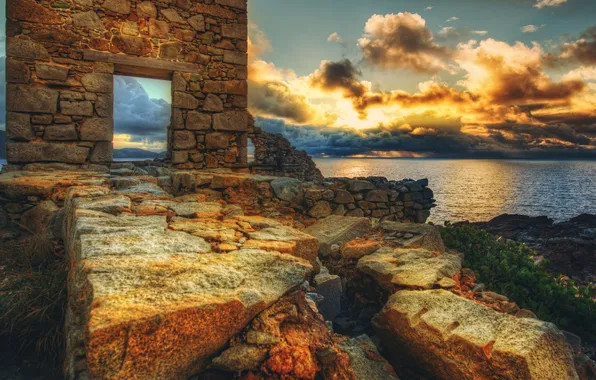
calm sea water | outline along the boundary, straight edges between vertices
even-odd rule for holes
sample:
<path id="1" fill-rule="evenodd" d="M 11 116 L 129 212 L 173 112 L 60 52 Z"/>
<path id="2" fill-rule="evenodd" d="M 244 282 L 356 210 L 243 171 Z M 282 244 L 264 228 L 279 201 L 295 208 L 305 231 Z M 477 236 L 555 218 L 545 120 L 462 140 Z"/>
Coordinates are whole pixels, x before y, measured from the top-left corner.
<path id="1" fill-rule="evenodd" d="M 431 221 L 438 223 L 446 221 L 485 221 L 504 213 L 515 213 L 535 216 L 546 215 L 556 220 L 565 220 L 582 213 L 596 213 L 596 161 L 549 161 L 517 160 L 458 160 L 436 159 L 316 159 L 317 164 L 324 175 L 338 177 L 381 176 L 397 180 L 405 178 L 419 179 L 428 178 L 437 202 L 437 207 L 431 210 Z"/>
<path id="2" fill-rule="evenodd" d="M 515 213 L 535 216 L 546 215 L 556 220 L 565 220 L 582 213 L 596 213 L 596 161 L 535 161 L 513 160 L 463 160 L 417 159 L 315 159 L 316 163 L 326 177 L 354 177 L 381 176 L 397 180 L 407 178 L 417 179 L 428 178 L 438 206 L 432 210 L 430 220 L 436 223 L 447 221 L 485 221 L 504 213 Z M 0 158 L 0 167 L 7 162 Z"/>

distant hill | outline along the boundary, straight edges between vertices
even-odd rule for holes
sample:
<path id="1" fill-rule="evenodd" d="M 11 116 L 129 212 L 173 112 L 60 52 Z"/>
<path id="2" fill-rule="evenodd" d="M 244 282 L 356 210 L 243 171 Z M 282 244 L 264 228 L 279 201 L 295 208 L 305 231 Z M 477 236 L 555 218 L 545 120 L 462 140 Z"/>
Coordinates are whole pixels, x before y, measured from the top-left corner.
<path id="1" fill-rule="evenodd" d="M 113 155 L 113 159 L 149 159 L 160 158 L 165 156 L 165 152 L 153 152 L 142 149 L 136 148 L 124 148 L 122 149 L 115 149 Z"/>
<path id="2" fill-rule="evenodd" d="M 5 159 L 6 157 L 6 133 L 4 130 L 0 130 L 0 159 Z"/>

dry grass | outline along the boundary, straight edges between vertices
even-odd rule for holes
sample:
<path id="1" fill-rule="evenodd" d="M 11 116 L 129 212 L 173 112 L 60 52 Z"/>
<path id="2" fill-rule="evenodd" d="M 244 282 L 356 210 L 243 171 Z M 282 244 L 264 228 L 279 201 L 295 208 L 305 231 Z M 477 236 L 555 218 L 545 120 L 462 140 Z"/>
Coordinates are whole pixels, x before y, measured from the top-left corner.
<path id="1" fill-rule="evenodd" d="M 47 234 L 37 234 L 25 238 L 18 242 L 3 245 L 0 249 L 0 268 L 3 278 L 0 283 L 0 340 L 7 340 L 12 348 L 24 354 L 35 353 L 40 365 L 46 366 L 50 364 L 61 365 L 64 348 L 64 337 L 63 330 L 66 301 L 66 267 L 63 257 L 63 248 Z"/>

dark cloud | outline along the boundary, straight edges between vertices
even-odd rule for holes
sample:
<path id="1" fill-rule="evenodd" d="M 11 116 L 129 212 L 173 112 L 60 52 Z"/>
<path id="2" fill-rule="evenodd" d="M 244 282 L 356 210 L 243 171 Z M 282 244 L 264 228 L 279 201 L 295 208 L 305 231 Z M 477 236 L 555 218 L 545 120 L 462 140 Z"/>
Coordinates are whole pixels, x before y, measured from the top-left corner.
<path id="1" fill-rule="evenodd" d="M 114 121 L 116 134 L 127 134 L 131 135 L 131 141 L 137 142 L 154 143 L 166 142 L 167 138 L 167 127 L 170 123 L 171 109 L 171 105 L 162 99 L 152 99 L 141 85 L 136 79 L 131 77 L 114 76 L 114 92 L 115 96 L 114 107 Z"/>
<path id="2" fill-rule="evenodd" d="M 563 48 L 562 57 L 571 60 L 586 64 L 596 64 L 596 26 L 592 26 L 581 33 L 580 38 L 576 41 L 564 44 Z"/>
<path id="3" fill-rule="evenodd" d="M 269 81 L 261 82 L 249 81 L 249 109 L 255 111 L 259 114 L 269 115 L 275 117 L 286 118 L 291 119 L 298 123 L 305 123 L 309 122 L 315 118 L 315 112 L 305 96 L 296 93 L 286 84 L 280 81 Z"/>
<path id="4" fill-rule="evenodd" d="M 365 33 L 359 41 L 359 46 L 362 51 L 365 60 L 373 65 L 386 69 L 409 69 L 417 72 L 432 73 L 448 69 L 448 66 L 442 61 L 450 56 L 450 52 L 444 47 L 436 43 L 431 32 L 426 26 L 426 22 L 420 15 L 407 12 L 396 14 L 374 15 L 368 20 L 365 26 Z"/>
<path id="5" fill-rule="evenodd" d="M 339 90 L 343 91 L 345 96 L 350 97 L 362 97 L 368 89 L 359 81 L 358 77 L 362 74 L 360 70 L 355 67 L 349 59 L 344 59 L 338 62 L 323 61 L 320 67 L 310 78 L 311 85 L 318 87 L 324 90 L 331 91 Z"/>

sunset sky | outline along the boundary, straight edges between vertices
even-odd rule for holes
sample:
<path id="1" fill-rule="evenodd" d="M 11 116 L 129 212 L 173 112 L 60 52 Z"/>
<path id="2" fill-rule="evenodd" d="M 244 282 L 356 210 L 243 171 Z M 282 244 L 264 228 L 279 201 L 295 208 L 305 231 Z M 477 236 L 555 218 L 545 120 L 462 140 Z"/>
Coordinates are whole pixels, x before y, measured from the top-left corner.
<path id="1" fill-rule="evenodd" d="M 264 130 L 283 133 L 299 148 L 318 155 L 390 157 L 596 157 L 596 0 L 446 0 L 423 2 L 416 0 L 323 1 L 249 0 L 249 109 Z M 116 78 L 116 147 L 137 147 L 154 150 L 164 149 L 165 125 L 169 121 L 169 83 Z"/>

